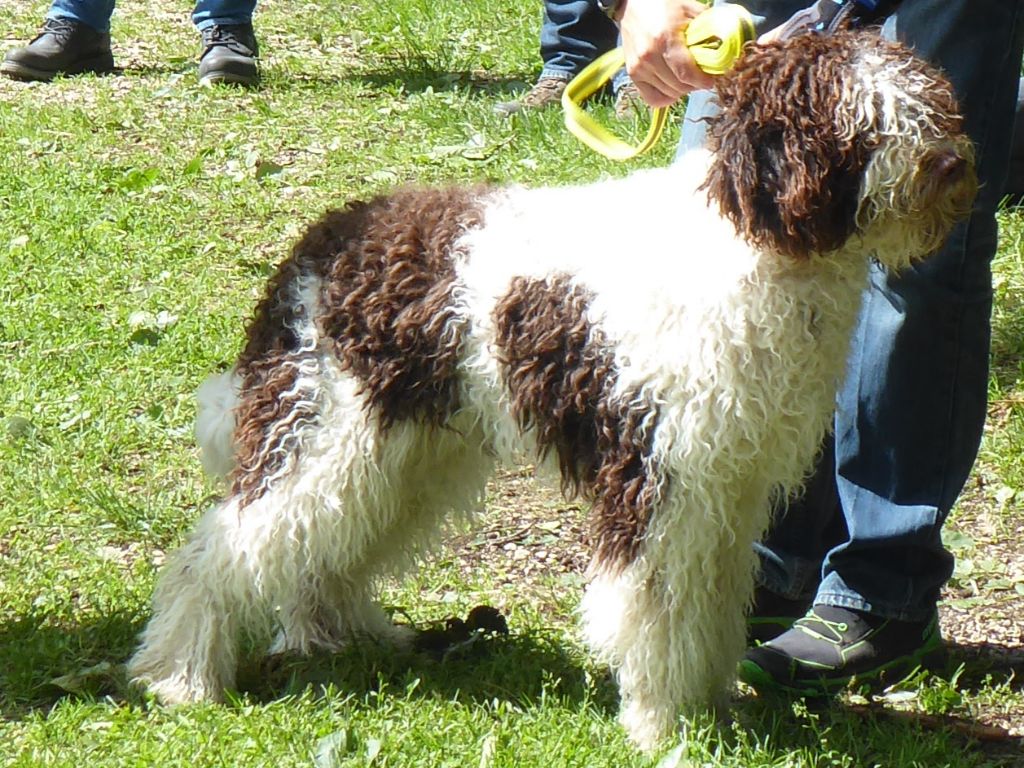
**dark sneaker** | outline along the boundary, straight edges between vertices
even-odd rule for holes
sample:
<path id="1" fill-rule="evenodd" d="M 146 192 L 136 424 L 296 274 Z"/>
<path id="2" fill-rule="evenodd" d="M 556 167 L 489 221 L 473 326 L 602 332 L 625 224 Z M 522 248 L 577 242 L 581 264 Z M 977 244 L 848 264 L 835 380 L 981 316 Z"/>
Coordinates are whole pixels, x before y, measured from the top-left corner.
<path id="1" fill-rule="evenodd" d="M 15 79 L 31 81 L 50 81 L 58 74 L 74 75 L 87 72 L 106 73 L 113 71 L 114 65 L 109 33 L 100 32 L 78 21 L 62 18 L 46 20 L 40 34 L 24 47 L 9 51 L 0 65 L 0 73 Z"/>
<path id="2" fill-rule="evenodd" d="M 758 587 L 755 592 L 755 600 L 747 620 L 747 639 L 750 644 L 763 644 L 787 631 L 799 617 L 803 617 L 811 606 L 811 599 L 792 600 L 778 595 L 763 587 Z"/>
<path id="3" fill-rule="evenodd" d="M 223 83 L 253 86 L 259 83 L 259 73 L 257 64 L 258 46 L 251 24 L 221 26 L 217 25 L 201 30 L 204 49 L 200 57 L 199 72 L 199 82 L 203 85 Z"/>
<path id="4" fill-rule="evenodd" d="M 494 110 L 497 114 L 510 115 L 525 109 L 538 109 L 554 104 L 559 104 L 563 93 L 569 82 L 566 78 L 548 76 L 540 78 L 531 89 L 516 101 L 502 102 L 495 105 Z"/>
<path id="5" fill-rule="evenodd" d="M 787 631 L 765 644 L 749 650 L 739 666 L 739 679 L 755 688 L 793 693 L 806 696 L 825 695 L 839 691 L 852 681 L 894 683 L 919 667 L 930 667 L 942 662 L 943 646 L 936 615 L 924 622 L 903 622 L 827 605 L 815 605 Z"/>

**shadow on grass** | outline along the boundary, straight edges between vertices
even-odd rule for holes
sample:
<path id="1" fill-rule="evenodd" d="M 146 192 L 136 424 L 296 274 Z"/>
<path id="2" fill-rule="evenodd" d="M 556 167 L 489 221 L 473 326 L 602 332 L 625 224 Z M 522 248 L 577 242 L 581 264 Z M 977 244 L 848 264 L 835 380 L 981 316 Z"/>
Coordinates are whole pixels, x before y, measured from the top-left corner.
<path id="1" fill-rule="evenodd" d="M 304 90 L 321 90 L 345 82 L 361 83 L 375 90 L 393 90 L 399 87 L 406 93 L 420 93 L 429 89 L 438 92 L 465 90 L 481 93 L 491 97 L 505 97 L 519 94 L 532 84 L 532 79 L 519 77 L 491 77 L 484 73 L 463 71 L 450 71 L 441 69 L 396 67 L 392 69 L 348 73 L 335 77 L 304 72 L 290 72 L 264 69 L 261 90 L 273 91 Z"/>
<path id="2" fill-rule="evenodd" d="M 131 652 L 137 635 L 143 627 L 144 619 L 123 611 L 72 626 L 62 625 L 50 615 L 32 614 L 0 625 L 0 718 L 11 720 L 20 719 L 35 711 L 47 711 L 62 698 L 71 695 L 97 696 L 110 694 L 117 695 L 124 690 L 123 673 L 117 668 Z"/>
<path id="3" fill-rule="evenodd" d="M 976 643 L 947 643 L 948 658 L 946 674 L 953 674 L 962 663 L 963 671 L 957 679 L 958 688 L 972 693 L 983 686 L 1005 684 L 1010 691 L 1024 692 L 1024 646 L 1013 646 L 997 643 L 980 642 Z"/>
<path id="4" fill-rule="evenodd" d="M 475 72 L 437 70 L 426 68 L 420 69 L 397 68 L 390 70 L 381 70 L 351 76 L 378 90 L 400 84 L 408 92 L 421 92 L 429 88 L 435 91 L 449 91 L 466 89 L 483 93 L 492 96 L 506 96 L 518 93 L 532 85 L 532 80 L 515 77 L 494 77 Z"/>
<path id="5" fill-rule="evenodd" d="M 329 688 L 360 698 L 376 691 L 415 691 L 415 695 L 479 702 L 505 701 L 522 705 L 553 695 L 568 703 L 587 703 L 611 714 L 617 707 L 616 688 L 608 676 L 589 674 L 582 659 L 572 657 L 555 637 L 539 633 L 479 638 L 439 658 L 422 652 L 396 650 L 362 641 L 337 654 L 319 653 L 308 656 L 267 657 L 244 652 L 238 673 L 237 692 L 262 703 L 312 690 Z M 45 713 L 64 698 L 102 698 L 142 702 L 142 693 L 128 685 L 123 668 L 146 618 L 119 612 L 76 626 L 62 626 L 46 615 L 31 615 L 0 625 L 0 718 L 17 721 L 37 712 Z"/>
<path id="6" fill-rule="evenodd" d="M 875 700 L 868 703 L 857 703 L 836 699 L 799 699 L 779 695 L 751 698 L 735 703 L 734 714 L 738 728 L 730 733 L 720 732 L 717 737 L 727 746 L 756 742 L 764 752 L 775 755 L 779 765 L 804 764 L 799 758 L 807 759 L 807 765 L 894 766 L 1019 766 L 1018 760 L 1024 746 L 1024 740 L 997 727 L 986 725 L 979 719 L 957 713 L 929 714 L 922 711 L 919 704 L 908 707 Z"/>
<path id="7" fill-rule="evenodd" d="M 531 86 L 535 78 L 513 76 L 501 77 L 478 71 L 452 71 L 428 66 L 400 65 L 390 69 L 346 73 L 338 76 L 324 75 L 307 72 L 295 72 L 270 67 L 261 69 L 261 84 L 251 89 L 242 89 L 242 93 L 281 92 L 325 89 L 346 82 L 361 83 L 375 90 L 392 90 L 399 86 L 405 93 L 420 93 L 429 89 L 438 92 L 469 90 L 494 98 L 516 96 Z M 165 63 L 118 66 L 110 72 L 94 76 L 104 78 L 141 78 L 148 77 L 167 78 L 175 76 L 192 79 L 197 76 L 198 64 L 196 60 L 173 60 Z M 236 86 L 226 85 L 225 89 L 232 90 Z M 193 86 L 197 83 L 185 81 Z"/>
<path id="8" fill-rule="evenodd" d="M 482 703 L 504 701 L 520 705 L 534 703 L 552 695 L 569 704 L 588 704 L 609 715 L 618 710 L 617 690 L 609 675 L 601 673 L 596 677 L 588 672 L 582 659 L 573 658 L 558 640 L 539 632 L 482 638 L 442 656 L 414 651 L 399 651 L 372 643 L 357 643 L 338 654 L 319 653 L 309 656 L 269 657 L 242 665 L 238 678 L 238 690 L 253 699 L 264 702 L 310 689 L 322 690 L 328 687 L 360 699 L 369 694 L 390 691 L 397 696 L 407 695 Z"/>
<path id="9" fill-rule="evenodd" d="M 353 706 L 376 706 L 377 693 L 390 700 L 429 698 L 471 704 L 504 702 L 527 707 L 555 697 L 562 705 L 592 708 L 612 719 L 618 707 L 617 689 L 608 674 L 595 671 L 579 650 L 552 633 L 539 631 L 481 638 L 456 647 L 443 656 L 407 651 L 398 652 L 372 643 L 357 643 L 341 653 L 262 658 L 254 654 L 243 654 L 236 689 L 247 701 L 268 702 L 294 695 L 330 691 L 352 696 Z M 779 754 L 814 753 L 825 734 L 834 753 L 848 757 L 846 764 L 886 764 L 884 751 L 906 743 L 919 753 L 940 757 L 945 750 L 967 748 L 1002 765 L 1002 756 L 1024 753 L 1024 742 L 956 712 L 937 716 L 895 709 L 884 703 L 860 706 L 837 700 L 810 701 L 764 697 L 739 699 L 733 709 L 741 731 L 709 736 L 709 743 L 756 742 Z M 127 685 L 121 664 L 129 655 L 145 619 L 124 611 L 75 626 L 61 626 L 45 615 L 26 616 L 0 627 L 0 717 L 14 721 L 45 713 L 62 700 L 107 698 L 142 703 L 144 696 Z M 951 646 L 947 677 L 964 664 L 956 687 L 967 697 L 993 685 L 1005 685 L 1016 693 L 1024 687 L 1024 649 L 984 643 Z"/>

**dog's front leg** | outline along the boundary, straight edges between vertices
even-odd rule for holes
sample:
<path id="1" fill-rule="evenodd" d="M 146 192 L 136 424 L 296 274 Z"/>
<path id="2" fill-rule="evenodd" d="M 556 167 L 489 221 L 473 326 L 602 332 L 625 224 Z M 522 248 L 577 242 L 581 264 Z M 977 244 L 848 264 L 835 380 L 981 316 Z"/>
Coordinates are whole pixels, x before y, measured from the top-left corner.
<path id="1" fill-rule="evenodd" d="M 752 584 L 751 555 L 735 545 L 700 554 L 684 551 L 658 552 L 656 545 L 625 567 L 595 566 L 582 603 L 585 637 L 598 658 L 611 666 L 617 677 L 621 700 L 619 720 L 632 740 L 645 751 L 653 750 L 660 741 L 680 731 L 680 717 L 725 710 L 730 684 L 745 641 L 744 610 Z"/>

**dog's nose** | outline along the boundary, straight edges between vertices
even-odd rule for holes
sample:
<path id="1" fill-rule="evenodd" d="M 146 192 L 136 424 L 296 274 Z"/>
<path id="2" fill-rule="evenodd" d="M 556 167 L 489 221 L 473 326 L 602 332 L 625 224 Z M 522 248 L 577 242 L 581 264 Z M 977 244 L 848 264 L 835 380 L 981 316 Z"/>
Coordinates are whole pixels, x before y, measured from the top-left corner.
<path id="1" fill-rule="evenodd" d="M 969 165 L 968 161 L 953 150 L 947 150 L 936 155 L 929 164 L 931 172 L 936 181 L 945 184 L 954 184 L 963 179 L 968 171 Z"/>

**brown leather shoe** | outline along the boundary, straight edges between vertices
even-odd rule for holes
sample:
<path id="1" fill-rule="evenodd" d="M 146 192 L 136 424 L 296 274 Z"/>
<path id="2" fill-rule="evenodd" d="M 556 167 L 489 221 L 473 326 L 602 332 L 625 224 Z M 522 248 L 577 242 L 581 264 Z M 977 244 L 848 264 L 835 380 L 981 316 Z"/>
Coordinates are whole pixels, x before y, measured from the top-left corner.
<path id="1" fill-rule="evenodd" d="M 101 74 L 113 71 L 114 66 L 109 33 L 100 32 L 78 21 L 62 18 L 46 20 L 40 34 L 24 47 L 9 51 L 0 65 L 0 74 L 16 79 L 31 81 L 48 81 L 58 74 L 72 75 L 88 72 Z"/>
<path id="2" fill-rule="evenodd" d="M 562 95 L 570 79 L 564 78 L 547 76 L 539 79 L 532 88 L 517 100 L 508 102 L 500 102 L 495 105 L 494 111 L 498 114 L 507 116 L 525 109 L 529 110 L 542 108 L 547 106 L 560 104 Z"/>

